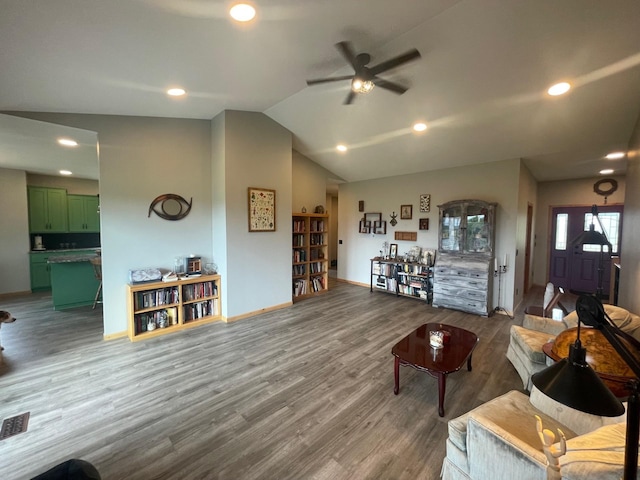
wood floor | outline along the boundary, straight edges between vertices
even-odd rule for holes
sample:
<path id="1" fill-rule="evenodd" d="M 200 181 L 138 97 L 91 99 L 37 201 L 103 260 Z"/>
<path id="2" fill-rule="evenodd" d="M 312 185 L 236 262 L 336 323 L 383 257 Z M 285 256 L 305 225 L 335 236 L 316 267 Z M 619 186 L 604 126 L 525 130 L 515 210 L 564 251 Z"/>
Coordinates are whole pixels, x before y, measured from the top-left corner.
<path id="1" fill-rule="evenodd" d="M 123 339 L 106 342 L 102 338 L 101 312 L 82 307 L 64 312 L 53 312 L 50 296 L 41 294 L 2 299 L 2 309 L 11 311 L 18 321 L 1 329 L 6 364 L 0 368 L 0 420 L 30 411 L 29 431 L 0 441 L 0 477 L 6 480 L 27 479 L 68 458 L 82 458 L 95 464 L 104 479 L 438 479 L 444 454 L 448 420 L 506 391 L 523 388 L 518 375 L 505 357 L 510 324 L 522 322 L 500 314 L 484 318 L 455 311 L 431 308 L 420 301 L 398 297 L 335 281 L 326 295 L 296 303 L 290 308 L 227 324 L 216 323 L 135 344 Z M 444 419 L 437 415 L 437 380 L 408 367 L 400 370 L 400 395 L 393 395 L 393 345 L 412 330 L 427 322 L 450 323 L 473 331 L 481 338 L 473 356 L 473 371 L 462 370 L 448 377 Z"/>

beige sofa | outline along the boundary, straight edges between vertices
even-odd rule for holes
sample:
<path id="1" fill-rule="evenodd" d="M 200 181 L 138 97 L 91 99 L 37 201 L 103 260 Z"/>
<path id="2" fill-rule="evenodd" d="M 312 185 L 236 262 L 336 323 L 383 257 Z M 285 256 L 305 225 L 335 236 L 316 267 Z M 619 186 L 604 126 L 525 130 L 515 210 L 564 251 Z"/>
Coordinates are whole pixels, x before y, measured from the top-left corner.
<path id="1" fill-rule="evenodd" d="M 559 427 L 566 435 L 566 453 L 559 457 L 560 472 L 563 480 L 619 480 L 623 475 L 626 416 L 612 418 L 600 417 L 576 411 L 554 401 L 534 388 L 530 397 L 518 391 L 511 391 L 486 403 L 463 415 L 448 422 L 449 436 L 446 443 L 446 456 L 443 463 L 441 474 L 443 480 L 547 480 L 547 461 L 537 429 L 535 414 L 542 419 L 543 428 L 556 432 Z"/>
<path id="2" fill-rule="evenodd" d="M 529 314 L 525 314 L 522 326 L 512 325 L 510 332 L 510 340 L 506 355 L 522 379 L 524 389 L 531 390 L 531 375 L 547 367 L 552 361 L 548 359 L 542 350 L 542 346 L 547 342 L 551 341 L 563 330 L 577 326 L 578 317 L 575 311 L 565 316 L 560 320 L 556 320 Z M 605 304 L 604 308 L 606 313 L 618 327 L 640 341 L 640 316 L 636 315 L 621 307 Z"/>

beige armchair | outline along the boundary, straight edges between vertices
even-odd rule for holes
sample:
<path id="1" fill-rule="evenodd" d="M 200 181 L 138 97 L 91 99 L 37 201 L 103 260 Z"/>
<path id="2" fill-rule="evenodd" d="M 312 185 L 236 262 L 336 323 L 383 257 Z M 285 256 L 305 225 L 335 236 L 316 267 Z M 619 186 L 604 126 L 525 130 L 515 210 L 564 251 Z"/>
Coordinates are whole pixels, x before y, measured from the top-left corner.
<path id="1" fill-rule="evenodd" d="M 524 389 L 531 390 L 531 375 L 546 368 L 552 361 L 546 357 L 542 349 L 544 344 L 554 339 L 556 335 L 568 328 L 577 327 L 578 317 L 575 311 L 558 320 L 525 313 L 522 326 L 512 325 L 510 332 L 510 341 L 506 355 L 522 379 Z M 640 341 L 640 316 L 636 315 L 621 307 L 605 304 L 604 309 L 607 314 L 618 327 Z"/>

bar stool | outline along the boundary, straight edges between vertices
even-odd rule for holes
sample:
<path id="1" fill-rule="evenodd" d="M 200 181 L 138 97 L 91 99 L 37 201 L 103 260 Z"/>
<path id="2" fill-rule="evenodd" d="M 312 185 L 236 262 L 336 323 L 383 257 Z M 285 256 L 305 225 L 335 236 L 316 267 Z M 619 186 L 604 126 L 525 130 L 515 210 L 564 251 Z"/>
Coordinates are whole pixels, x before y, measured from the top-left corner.
<path id="1" fill-rule="evenodd" d="M 95 278 L 99 280 L 99 284 L 94 300 L 93 307 L 91 308 L 95 309 L 97 303 L 102 303 L 102 300 L 99 300 L 102 292 L 102 279 L 101 260 L 101 256 L 97 256 L 91 259 L 90 261 L 93 266 L 94 270 Z"/>

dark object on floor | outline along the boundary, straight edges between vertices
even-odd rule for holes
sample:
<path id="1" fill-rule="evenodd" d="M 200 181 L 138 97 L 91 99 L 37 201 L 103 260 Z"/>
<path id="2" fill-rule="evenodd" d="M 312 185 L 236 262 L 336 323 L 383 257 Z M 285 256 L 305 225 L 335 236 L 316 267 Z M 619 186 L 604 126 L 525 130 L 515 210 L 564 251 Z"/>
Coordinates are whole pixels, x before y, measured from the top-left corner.
<path id="1" fill-rule="evenodd" d="M 25 432 L 27 429 L 30 412 L 26 412 L 26 413 L 15 416 L 4 420 L 0 432 L 0 440 L 3 440 L 14 435 Z"/>
<path id="2" fill-rule="evenodd" d="M 32 480 L 101 480 L 100 474 L 92 464 L 86 461 L 79 459 L 70 459 L 33 478 Z"/>

